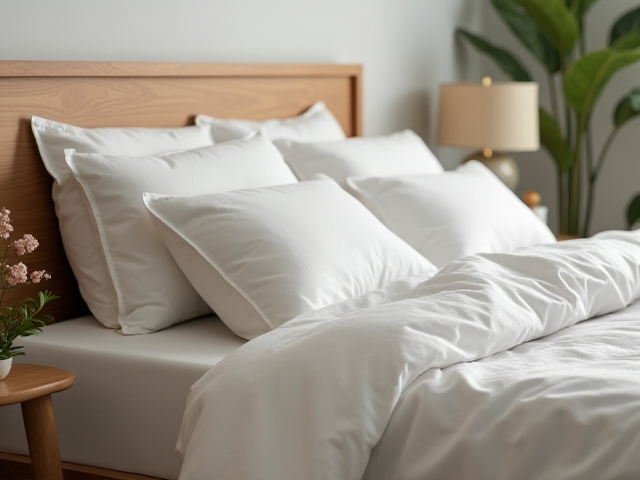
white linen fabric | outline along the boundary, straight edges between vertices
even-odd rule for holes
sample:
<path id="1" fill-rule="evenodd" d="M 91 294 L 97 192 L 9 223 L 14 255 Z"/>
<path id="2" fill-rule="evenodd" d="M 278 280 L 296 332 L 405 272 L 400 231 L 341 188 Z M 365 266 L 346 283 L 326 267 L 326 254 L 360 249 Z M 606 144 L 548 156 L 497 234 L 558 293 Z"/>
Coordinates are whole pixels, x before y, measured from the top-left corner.
<path id="1" fill-rule="evenodd" d="M 191 283 L 210 306 L 235 333 L 244 338 L 252 339 L 281 325 L 300 314 L 352 298 L 377 289 L 389 282 L 421 272 L 435 272 L 435 267 L 385 227 L 367 209 L 327 177 L 316 180 L 277 187 L 254 189 L 200 196 L 178 197 L 145 193 L 144 201 L 156 221 L 156 226 L 165 243 Z"/>
<path id="2" fill-rule="evenodd" d="M 15 362 L 47 365 L 73 372 L 76 380 L 73 388 L 55 395 L 53 404 L 62 461 L 167 479 L 178 479 L 181 463 L 174 450 L 189 389 L 205 372 L 227 355 L 242 346 L 246 341 L 234 335 L 216 316 L 208 315 L 149 335 L 123 336 L 102 326 L 91 315 L 46 326 L 41 334 L 20 340 L 28 353 L 25 357 L 16 357 Z M 20 404 L 0 408 L 0 452 L 29 455 Z"/>
<path id="3" fill-rule="evenodd" d="M 576 323 L 624 308 L 640 296 L 640 232 L 613 232 L 590 239 L 524 248 L 504 254 L 480 254 L 452 262 L 433 277 L 408 289 L 396 287 L 392 295 L 377 294 L 373 302 L 360 299 L 306 314 L 257 339 L 225 358 L 191 388 L 177 449 L 184 459 L 180 480 L 203 479 L 213 471 L 219 479 L 362 479 L 426 479 L 459 478 L 483 480 L 533 479 L 637 478 L 640 474 L 638 429 L 640 318 L 636 315 L 609 337 L 609 322 L 598 328 Z M 525 366 L 534 362 L 540 369 L 516 373 L 520 356 Z M 501 379 L 499 363 L 512 365 Z M 443 397 L 419 396 L 426 388 Z M 431 436 L 426 444 L 410 443 Z M 487 358 L 478 364 L 456 365 Z M 589 367 L 578 370 L 583 360 Z M 496 378 L 483 381 L 492 372 Z M 503 444 L 511 456 L 503 455 Z M 477 452 L 471 447 L 483 444 Z"/>
<path id="4" fill-rule="evenodd" d="M 299 180 L 308 180 L 319 174 L 324 174 L 332 178 L 344 187 L 347 177 L 383 177 L 403 175 L 414 175 L 440 173 L 444 171 L 443 167 L 421 138 L 410 129 L 384 136 L 372 137 L 354 137 L 338 141 L 310 142 L 302 142 L 291 139 L 274 140 L 275 144 L 279 149 Z"/>
<path id="5" fill-rule="evenodd" d="M 556 239 L 548 226 L 487 168 L 480 162 L 470 161 L 452 171 L 437 175 L 405 176 L 390 178 L 351 178 L 347 179 L 348 189 L 388 227 L 433 263 L 440 268 L 452 261 L 475 253 L 499 253 L 531 245 L 555 243 Z"/>
<path id="6" fill-rule="evenodd" d="M 135 157 L 67 152 L 67 161 L 84 193 L 84 199 L 95 229 L 98 233 L 101 250 L 106 262 L 117 300 L 117 314 L 115 318 L 124 334 L 144 334 L 208 313 L 210 309 L 193 288 L 176 263 L 160 238 L 142 201 L 142 194 L 147 191 L 178 195 L 195 195 L 236 189 L 295 183 L 296 179 L 278 151 L 264 135 L 258 134 L 253 137 L 199 149 L 149 157 Z"/>
<path id="7" fill-rule="evenodd" d="M 34 116 L 31 120 L 32 129 L 45 167 L 54 179 L 52 193 L 65 252 L 78 283 L 81 294 L 95 317 L 108 328 L 118 328 L 116 311 L 117 301 L 99 244 L 79 189 L 71 171 L 65 160 L 64 149 L 74 149 L 79 153 L 99 153 L 134 156 L 159 154 L 164 152 L 193 149 L 214 144 L 210 131 L 203 127 L 163 128 L 83 128 Z"/>
<path id="8" fill-rule="evenodd" d="M 506 480 L 518 479 L 543 480 L 551 479 L 590 480 L 640 478 L 640 468 L 638 430 L 640 426 L 639 391 L 640 302 L 636 301 L 633 305 L 617 312 L 561 330 L 549 336 L 474 362 L 457 364 L 447 368 L 431 370 L 418 378 L 404 392 L 381 440 L 373 450 L 363 480 L 377 480 L 396 478 Z M 430 472 L 422 477 L 412 476 L 412 472 Z"/>
<path id="9" fill-rule="evenodd" d="M 341 140 L 345 138 L 345 134 L 340 124 L 324 102 L 320 101 L 311 106 L 308 110 L 298 116 L 279 119 L 274 118 L 260 121 L 218 118 L 203 114 L 197 115 L 195 121 L 196 125 L 210 128 L 215 142 L 224 142 L 240 138 L 259 130 L 263 131 L 271 139 L 288 138 L 304 141 Z"/>

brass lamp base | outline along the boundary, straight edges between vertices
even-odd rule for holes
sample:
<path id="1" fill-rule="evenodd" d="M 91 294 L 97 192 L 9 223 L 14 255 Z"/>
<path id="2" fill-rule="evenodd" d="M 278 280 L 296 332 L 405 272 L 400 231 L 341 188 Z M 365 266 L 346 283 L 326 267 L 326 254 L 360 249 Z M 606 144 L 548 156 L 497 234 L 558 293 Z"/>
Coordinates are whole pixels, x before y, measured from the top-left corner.
<path id="1" fill-rule="evenodd" d="M 487 167 L 509 188 L 513 191 L 517 188 L 519 181 L 519 170 L 516 162 L 511 156 L 498 152 L 490 152 L 489 156 L 485 156 L 485 152 L 479 151 L 473 153 L 464 159 L 464 162 L 475 160 L 482 162 Z"/>

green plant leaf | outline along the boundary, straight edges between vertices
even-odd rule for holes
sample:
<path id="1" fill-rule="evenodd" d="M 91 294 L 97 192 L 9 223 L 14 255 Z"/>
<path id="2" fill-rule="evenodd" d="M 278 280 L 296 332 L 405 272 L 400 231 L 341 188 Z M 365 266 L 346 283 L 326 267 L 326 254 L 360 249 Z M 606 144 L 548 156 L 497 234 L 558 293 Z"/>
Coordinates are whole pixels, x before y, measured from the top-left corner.
<path id="1" fill-rule="evenodd" d="M 555 161 L 560 171 L 571 170 L 574 160 L 574 154 L 570 146 L 562 134 L 559 126 L 555 119 L 547 112 L 540 107 L 539 113 L 540 139 L 541 143 L 550 154 Z"/>
<path id="2" fill-rule="evenodd" d="M 635 49 L 640 47 L 640 31 L 636 32 L 632 32 L 624 35 L 615 40 L 611 46 L 613 48 L 620 50 L 628 50 Z"/>
<path id="3" fill-rule="evenodd" d="M 640 218 L 640 195 L 637 195 L 629 204 L 627 210 L 627 220 L 628 228 L 631 228 Z"/>
<path id="4" fill-rule="evenodd" d="M 582 24 L 582 20 L 584 16 L 591 7 L 597 0 L 567 0 L 566 3 L 569 8 L 574 14 L 578 20 L 580 24 Z"/>
<path id="5" fill-rule="evenodd" d="M 579 36 L 580 32 L 578 21 L 575 16 L 569 9 L 562 0 L 513 0 L 523 7 L 538 26 L 555 47 L 561 56 L 566 57 L 571 53 Z"/>
<path id="6" fill-rule="evenodd" d="M 636 117 L 640 116 L 640 88 L 636 88 L 620 100 L 614 112 L 613 120 L 616 128 L 620 128 L 622 125 Z"/>
<path id="7" fill-rule="evenodd" d="M 24 355 L 23 348 L 24 347 L 12 344 L 18 337 L 26 337 L 40 333 L 45 324 L 45 319 L 51 318 L 46 315 L 41 315 L 40 313 L 45 304 L 58 297 L 47 291 L 43 292 L 38 292 L 38 302 L 32 298 L 27 298 L 23 300 L 15 307 L 4 307 L 4 312 L 0 313 L 0 358 L 9 358 L 19 355 Z M 37 318 L 38 314 L 41 318 Z"/>
<path id="8" fill-rule="evenodd" d="M 617 40 L 630 33 L 640 31 L 640 6 L 627 12 L 620 17 L 613 25 L 610 32 L 609 41 L 609 46 L 614 46 Z"/>
<path id="9" fill-rule="evenodd" d="M 524 8 L 516 3 L 512 0 L 491 0 L 494 8 L 512 32 L 529 50 L 534 56 L 546 69 L 551 74 L 558 72 L 560 68 L 560 64 L 559 55 L 557 50 L 540 30 L 534 20 L 529 16 Z"/>
<path id="10" fill-rule="evenodd" d="M 529 73 L 511 53 L 503 49 L 493 45 L 482 38 L 463 29 L 458 29 L 457 34 L 461 36 L 477 49 L 488 56 L 493 59 L 500 69 L 515 81 L 531 81 L 531 76 Z"/>
<path id="11" fill-rule="evenodd" d="M 595 103 L 607 82 L 619 70 L 640 60 L 640 49 L 629 50 L 606 49 L 589 53 L 574 63 L 565 76 L 563 87 L 566 102 L 578 115 L 581 128 L 584 128 Z"/>

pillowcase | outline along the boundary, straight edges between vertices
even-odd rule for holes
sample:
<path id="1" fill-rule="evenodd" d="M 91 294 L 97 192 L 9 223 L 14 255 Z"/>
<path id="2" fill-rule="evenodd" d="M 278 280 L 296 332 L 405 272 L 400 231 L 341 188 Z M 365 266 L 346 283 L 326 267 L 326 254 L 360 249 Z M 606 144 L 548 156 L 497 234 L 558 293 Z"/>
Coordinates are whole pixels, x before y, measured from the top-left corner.
<path id="1" fill-rule="evenodd" d="M 98 233 L 99 245 L 108 270 L 104 274 L 111 279 L 110 291 L 117 308 L 115 318 L 109 318 L 110 322 L 119 324 L 124 334 L 138 334 L 149 333 L 211 311 L 184 276 L 155 230 L 149 215 L 142 201 L 142 193 L 149 190 L 174 195 L 192 195 L 297 182 L 295 177 L 271 142 L 261 134 L 251 138 L 199 149 L 156 156 L 131 157 L 97 154 L 81 154 L 67 150 L 67 161 L 82 188 L 94 228 Z"/>
<path id="2" fill-rule="evenodd" d="M 411 176 L 392 178 L 349 178 L 348 185 L 353 194 L 393 231 L 439 268 L 458 258 L 477 253 L 497 253 L 537 244 L 556 243 L 555 237 L 546 224 L 509 189 L 486 167 L 481 162 L 471 161 L 460 166 L 457 170 L 435 175 Z"/>
<path id="3" fill-rule="evenodd" d="M 81 294 L 95 317 L 107 327 L 118 328 L 116 308 L 110 280 L 91 222 L 72 172 L 65 160 L 64 149 L 74 149 L 80 153 L 106 153 L 120 155 L 148 155 L 171 151 L 192 149 L 214 144 L 210 132 L 204 127 L 158 128 L 100 128 L 86 129 L 34 116 L 31 120 L 32 130 L 45 166 L 54 179 L 52 193 L 64 248 L 68 259 L 78 283 Z"/>
<path id="4" fill-rule="evenodd" d="M 304 143 L 291 140 L 278 140 L 274 142 L 299 180 L 308 180 L 320 173 L 328 175 L 344 187 L 347 178 L 352 176 L 363 177 L 380 177 L 421 174 L 440 173 L 445 170 L 420 137 L 412 131 L 405 130 L 387 136 L 371 137 L 355 137 L 340 141 Z"/>
<path id="5" fill-rule="evenodd" d="M 216 142 L 223 142 L 244 137 L 248 134 L 262 129 L 270 139 L 287 138 L 303 141 L 339 140 L 345 138 L 345 134 L 340 124 L 323 102 L 317 102 L 305 112 L 298 116 L 281 119 L 272 119 L 260 121 L 215 118 L 207 115 L 197 115 L 195 121 L 196 125 L 209 127 Z"/>
<path id="6" fill-rule="evenodd" d="M 204 196 L 176 197 L 147 193 L 144 200 L 165 243 L 194 287 L 232 331 L 243 338 L 252 339 L 275 328 L 300 314 L 355 297 L 377 289 L 393 281 L 421 272 L 435 272 L 434 266 L 380 223 L 367 209 L 330 179 L 326 178 L 278 187 L 245 190 Z"/>

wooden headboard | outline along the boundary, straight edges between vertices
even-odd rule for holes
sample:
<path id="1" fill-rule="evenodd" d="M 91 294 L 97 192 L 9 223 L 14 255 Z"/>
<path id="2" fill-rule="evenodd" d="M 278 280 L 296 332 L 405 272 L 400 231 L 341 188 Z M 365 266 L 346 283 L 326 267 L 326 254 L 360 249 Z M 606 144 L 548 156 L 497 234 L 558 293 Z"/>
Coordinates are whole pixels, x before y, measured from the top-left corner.
<path id="1" fill-rule="evenodd" d="M 173 127 L 191 125 L 195 115 L 200 113 L 218 117 L 254 119 L 279 118 L 300 114 L 316 101 L 323 99 L 349 136 L 361 135 L 361 67 L 356 65 L 275 65 L 217 64 L 0 61 L 0 206 L 10 209 L 15 230 L 14 239 L 31 232 L 40 242 L 40 248 L 23 260 L 30 269 L 45 269 L 55 277 L 46 284 L 26 286 L 10 291 L 4 299 L 7 304 L 45 288 L 62 297 L 49 305 L 47 312 L 58 321 L 88 313 L 63 250 L 51 195 L 52 179 L 43 166 L 30 128 L 30 116 L 35 115 L 83 127 Z"/>

